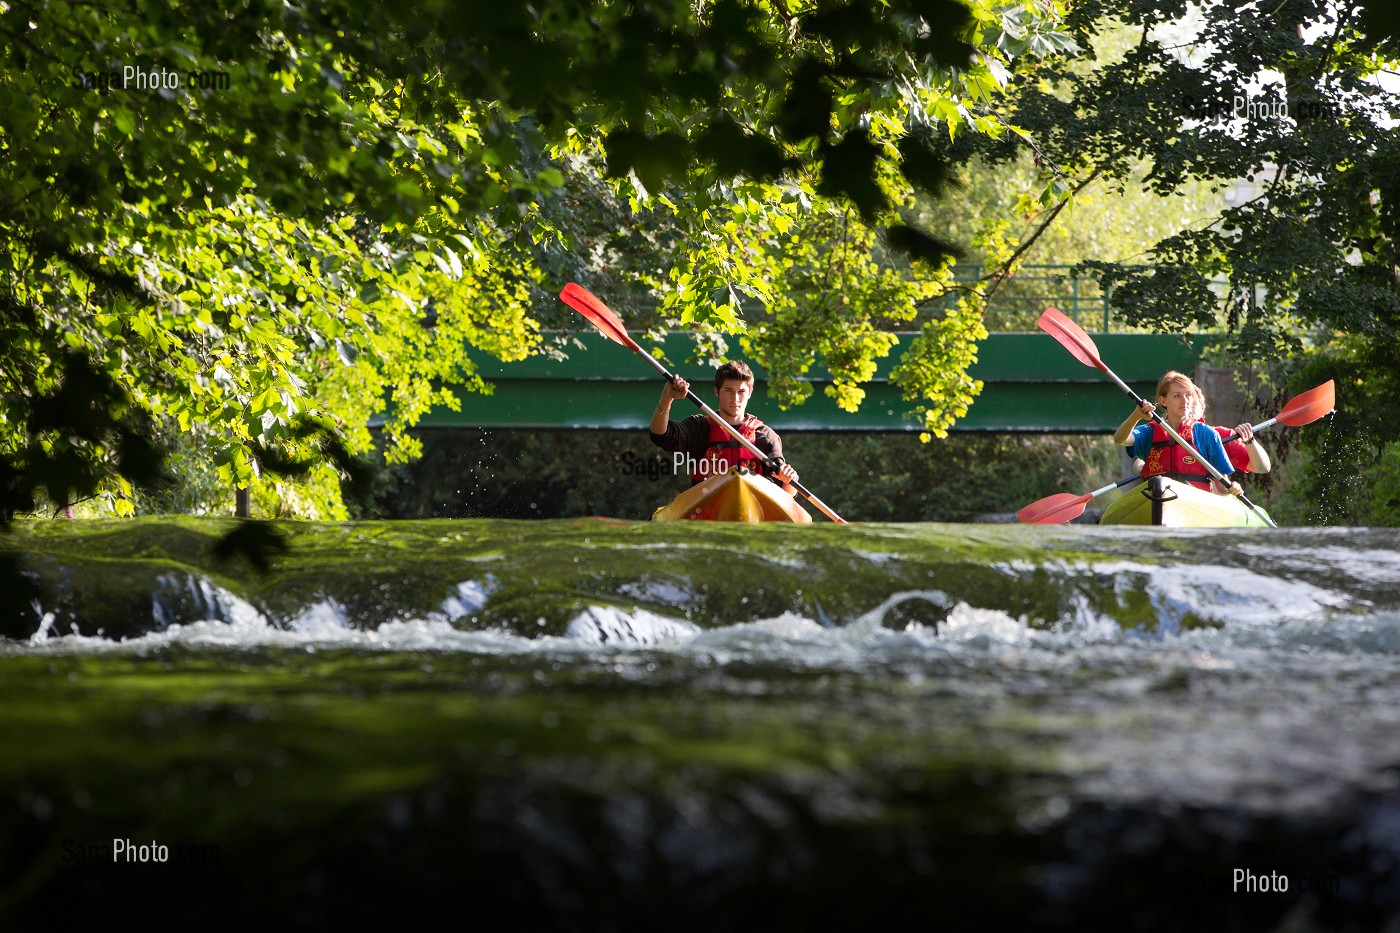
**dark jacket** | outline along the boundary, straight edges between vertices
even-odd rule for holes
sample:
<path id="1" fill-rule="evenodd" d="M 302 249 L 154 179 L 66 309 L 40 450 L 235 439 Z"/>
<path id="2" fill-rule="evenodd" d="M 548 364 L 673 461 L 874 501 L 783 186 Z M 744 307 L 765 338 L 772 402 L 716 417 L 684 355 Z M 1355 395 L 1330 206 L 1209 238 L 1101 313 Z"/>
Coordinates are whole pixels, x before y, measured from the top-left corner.
<path id="1" fill-rule="evenodd" d="M 664 434 L 649 433 L 653 443 L 662 449 L 671 452 L 684 452 L 693 464 L 705 458 L 710 444 L 710 419 L 705 414 L 696 414 L 679 421 L 671 420 Z M 759 421 L 755 429 L 754 445 L 768 456 L 783 462 L 781 438 L 773 429 Z M 765 476 L 773 478 L 773 470 L 766 465 L 761 469 Z"/>

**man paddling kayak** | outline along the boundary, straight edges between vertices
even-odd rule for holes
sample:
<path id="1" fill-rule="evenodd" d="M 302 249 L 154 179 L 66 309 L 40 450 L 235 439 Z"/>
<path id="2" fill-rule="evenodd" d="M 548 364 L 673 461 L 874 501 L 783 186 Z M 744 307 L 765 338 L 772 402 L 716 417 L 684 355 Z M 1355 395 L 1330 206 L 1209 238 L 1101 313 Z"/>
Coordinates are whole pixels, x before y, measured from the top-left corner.
<path id="1" fill-rule="evenodd" d="M 1177 444 L 1156 424 L 1139 425 L 1139 421 L 1150 417 L 1159 405 L 1165 408 L 1165 420 L 1191 441 L 1195 450 L 1222 474 L 1231 474 L 1237 468 L 1222 442 L 1223 434 L 1200 420 L 1204 410 L 1204 395 L 1190 378 L 1176 371 L 1171 371 L 1162 376 L 1157 389 L 1157 404 L 1144 400 L 1139 408 L 1114 432 L 1114 443 L 1129 447 L 1133 456 L 1143 462 L 1142 476 L 1164 475 L 1222 495 L 1239 494 L 1243 491 L 1236 482 L 1227 488 L 1212 478 L 1206 468 Z M 1243 442 L 1246 437 L 1253 443 L 1246 445 L 1246 466 L 1252 468 L 1257 462 L 1264 471 L 1268 469 L 1267 456 L 1254 438 L 1251 426 L 1244 423 L 1237 428 Z M 1262 459 L 1257 459 L 1250 447 L 1256 447 Z"/>
<path id="2" fill-rule="evenodd" d="M 781 439 L 775 431 L 745 410 L 754 386 L 754 376 L 749 367 L 741 361 L 730 361 L 718 368 L 715 375 L 715 392 L 718 400 L 717 412 L 743 436 L 770 457 L 778 461 L 778 469 L 773 471 L 704 414 L 696 414 L 676 423 L 669 421 L 672 402 L 686 397 L 690 383 L 678 376 L 664 385 L 650 424 L 650 438 L 655 445 L 670 452 L 684 455 L 684 470 L 695 484 L 727 472 L 735 466 L 761 473 L 780 482 L 791 492 L 788 484 L 798 479 L 798 474 L 783 460 Z"/>

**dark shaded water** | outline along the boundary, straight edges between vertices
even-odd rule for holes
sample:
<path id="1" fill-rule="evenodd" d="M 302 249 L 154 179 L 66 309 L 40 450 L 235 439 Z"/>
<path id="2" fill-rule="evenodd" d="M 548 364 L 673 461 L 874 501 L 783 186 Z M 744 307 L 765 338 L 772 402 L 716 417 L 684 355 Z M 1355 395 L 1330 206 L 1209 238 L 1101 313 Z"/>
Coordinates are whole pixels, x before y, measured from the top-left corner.
<path id="1" fill-rule="evenodd" d="M 1400 916 L 1400 562 L 1394 531 L 1323 530 L 1173 533 L 1119 529 L 911 525 L 755 529 L 596 521 L 290 525 L 292 550 L 265 579 L 215 561 L 210 547 L 228 523 L 185 521 L 29 524 L 5 541 L 42 585 L 39 602 L 0 629 L 0 789 L 13 817 L 0 824 L 0 929 L 67 928 L 96 916 L 230 928 L 268 917 L 289 928 L 442 922 L 515 928 L 804 928 L 860 920 L 1051 929 L 1379 929 Z"/>

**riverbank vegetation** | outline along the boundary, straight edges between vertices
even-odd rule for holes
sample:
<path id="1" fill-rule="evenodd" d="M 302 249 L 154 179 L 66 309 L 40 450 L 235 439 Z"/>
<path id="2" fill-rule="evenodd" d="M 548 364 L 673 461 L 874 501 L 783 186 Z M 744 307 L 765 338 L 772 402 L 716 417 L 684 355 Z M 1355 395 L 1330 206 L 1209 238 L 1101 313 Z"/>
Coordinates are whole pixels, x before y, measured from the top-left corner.
<path id="1" fill-rule="evenodd" d="M 644 432 L 598 431 L 578 432 L 447 429 L 423 433 L 424 456 L 412 463 L 386 470 L 373 495 L 353 503 L 358 518 L 550 518 L 600 515 L 643 520 L 688 485 L 687 477 L 675 474 L 670 456 L 654 448 Z M 886 435 L 860 433 L 787 432 L 783 435 L 785 455 L 800 468 L 802 481 L 850 521 L 929 521 L 1010 520 L 1010 511 L 1045 494 L 1045 489 L 1090 489 L 1122 467 L 1119 454 L 1107 438 L 1060 436 L 1056 437 L 954 436 L 941 443 L 922 444 L 914 434 Z"/>

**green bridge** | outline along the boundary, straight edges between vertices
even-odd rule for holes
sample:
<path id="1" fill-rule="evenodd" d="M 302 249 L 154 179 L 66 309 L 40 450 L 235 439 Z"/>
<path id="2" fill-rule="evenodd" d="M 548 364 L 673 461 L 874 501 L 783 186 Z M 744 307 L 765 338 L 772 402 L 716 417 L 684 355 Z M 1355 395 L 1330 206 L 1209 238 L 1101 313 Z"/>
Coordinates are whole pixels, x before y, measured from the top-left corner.
<path id="1" fill-rule="evenodd" d="M 1131 410 L 1131 402 L 1103 374 L 1079 363 L 1053 339 L 1036 329 L 1035 321 L 1047 304 L 1059 308 L 1091 332 L 1103 359 L 1141 395 L 1151 396 L 1162 373 L 1170 369 L 1192 373 L 1204 348 L 1220 341 L 1219 335 L 1175 336 L 1113 333 L 1121 321 L 1119 309 L 1095 281 L 1077 276 L 1069 265 L 1025 265 L 999 292 L 983 318 L 992 335 L 982 343 L 972 375 L 984 383 L 984 390 L 953 430 L 963 432 L 1091 433 L 1112 432 Z M 538 357 L 510 365 L 479 358 L 481 376 L 496 386 L 492 396 L 462 395 L 460 413 L 438 408 L 422 420 L 423 427 L 577 428 L 638 430 L 646 426 L 659 393 L 660 378 L 631 352 L 590 330 L 574 334 L 584 346 L 570 345 L 566 362 Z M 808 376 L 814 391 L 805 404 L 783 412 L 767 398 L 765 374 L 759 369 L 751 411 L 779 430 L 918 432 L 922 427 L 906 413 L 913 407 L 887 379 L 914 335 L 902 334 L 898 345 L 882 360 L 858 412 L 842 412 L 823 391 L 830 377 L 818 368 Z M 694 346 L 685 334 L 670 334 L 664 342 L 665 358 L 710 403 L 713 369 L 689 362 Z M 957 265 L 955 280 L 968 285 L 984 273 L 979 265 Z"/>
<path id="2" fill-rule="evenodd" d="M 571 346 L 565 362 L 538 357 L 515 363 L 481 362 L 480 374 L 495 386 L 492 396 L 462 394 L 460 413 L 438 408 L 421 420 L 422 427 L 486 427 L 544 429 L 643 429 L 659 395 L 660 379 L 636 354 L 594 332 L 576 334 L 584 347 Z M 972 375 L 986 384 L 981 394 L 953 430 L 965 432 L 1092 433 L 1113 431 L 1131 410 L 1131 401 L 1101 373 L 1081 364 L 1051 338 L 1041 332 L 992 334 L 982 345 Z M 756 368 L 757 384 L 750 409 L 778 430 L 868 431 L 893 432 L 922 430 L 907 413 L 912 406 L 886 378 L 914 334 L 903 334 L 898 345 L 884 358 L 858 412 L 844 412 L 822 391 L 830 381 L 823 369 L 809 375 L 814 391 L 807 403 L 785 412 L 767 399 L 765 374 Z M 1102 359 L 1140 394 L 1151 397 L 1161 374 L 1170 368 L 1192 373 L 1205 347 L 1219 338 L 1207 334 L 1188 338 L 1162 335 L 1093 334 Z M 712 403 L 712 368 L 686 362 L 694 346 L 685 334 L 670 334 L 663 345 L 671 368 L 689 380 L 701 398 Z"/>

